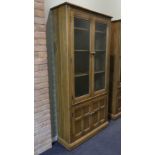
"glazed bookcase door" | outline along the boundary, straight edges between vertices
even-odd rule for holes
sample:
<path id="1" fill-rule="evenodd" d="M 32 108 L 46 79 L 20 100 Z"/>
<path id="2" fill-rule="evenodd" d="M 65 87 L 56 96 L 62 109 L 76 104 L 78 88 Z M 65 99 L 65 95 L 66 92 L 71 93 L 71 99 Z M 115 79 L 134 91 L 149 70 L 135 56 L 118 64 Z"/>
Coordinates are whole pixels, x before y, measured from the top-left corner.
<path id="1" fill-rule="evenodd" d="M 74 16 L 73 18 L 74 22 L 74 49 L 73 53 L 74 57 L 74 79 L 74 98 L 84 98 L 89 96 L 90 94 L 90 68 L 91 70 L 90 63 L 90 21 L 87 19 L 82 18 Z"/>
<path id="2" fill-rule="evenodd" d="M 100 21 L 96 21 L 95 24 L 95 36 L 94 40 L 95 44 L 94 48 L 94 91 L 95 93 L 102 92 L 106 89 L 106 67 L 107 45 L 107 24 Z"/>

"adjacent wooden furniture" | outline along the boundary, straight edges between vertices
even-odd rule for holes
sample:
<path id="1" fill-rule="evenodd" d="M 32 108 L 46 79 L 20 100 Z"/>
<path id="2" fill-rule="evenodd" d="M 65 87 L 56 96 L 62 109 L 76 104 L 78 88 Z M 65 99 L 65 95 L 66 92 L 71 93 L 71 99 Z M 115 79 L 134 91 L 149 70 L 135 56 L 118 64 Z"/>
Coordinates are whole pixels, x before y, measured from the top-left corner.
<path id="1" fill-rule="evenodd" d="M 118 118 L 121 114 L 121 21 L 122 20 L 112 21 L 111 38 L 110 63 L 110 85 L 109 106 L 109 113 L 111 118 L 114 119 Z"/>
<path id="2" fill-rule="evenodd" d="M 76 6 L 68 3 L 65 3 L 61 5 L 51 9 L 48 21 L 50 23 L 51 20 L 51 27 L 48 25 L 48 29 L 53 29 L 50 34 L 49 35 L 53 36 L 53 43 L 51 40 L 52 47 L 54 47 L 54 54 L 56 62 L 56 75 L 57 83 L 56 81 L 57 88 L 58 120 L 58 141 L 62 144 L 68 149 L 72 149 L 94 135 L 100 130 L 108 125 L 108 107 L 109 69 L 110 47 L 109 40 L 110 42 L 111 17 L 106 15 L 101 14 L 82 8 Z"/>

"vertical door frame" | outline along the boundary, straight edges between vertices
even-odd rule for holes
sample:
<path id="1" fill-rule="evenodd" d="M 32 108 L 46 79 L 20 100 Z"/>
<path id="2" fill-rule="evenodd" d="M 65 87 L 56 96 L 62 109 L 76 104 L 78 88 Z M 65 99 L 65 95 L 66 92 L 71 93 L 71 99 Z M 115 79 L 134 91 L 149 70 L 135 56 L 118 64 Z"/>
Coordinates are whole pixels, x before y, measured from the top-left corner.
<path id="1" fill-rule="evenodd" d="M 72 105 L 73 105 L 82 101 L 86 99 L 89 99 L 92 93 L 91 94 L 92 88 L 91 88 L 92 86 L 92 74 L 91 76 L 92 72 L 91 69 L 92 64 L 91 55 L 90 53 L 92 48 L 91 43 L 92 45 L 91 38 L 92 38 L 91 33 L 91 21 L 92 15 L 90 13 L 86 13 L 82 11 L 80 11 L 76 9 L 71 8 L 71 63 L 72 61 L 71 67 L 72 65 L 71 70 L 72 74 L 71 75 L 71 79 L 73 84 L 72 85 Z M 85 95 L 83 95 L 79 97 L 75 97 L 75 80 L 74 76 L 75 74 L 74 67 L 75 63 L 73 62 L 75 62 L 74 57 L 74 17 L 76 17 L 80 19 L 88 20 L 90 22 L 89 39 L 89 93 Z"/>
<path id="2" fill-rule="evenodd" d="M 111 21 L 108 20 L 102 17 L 95 16 L 95 25 L 96 23 L 97 22 L 102 24 L 106 24 L 107 25 L 106 34 L 106 55 L 105 62 L 106 60 L 105 69 L 105 88 L 100 90 L 95 91 L 94 89 L 94 94 L 96 95 L 100 94 L 104 94 L 108 92 L 109 86 L 109 68 L 110 52 L 110 41 L 111 25 Z M 93 77 L 95 81 L 95 74 L 93 74 Z M 95 73 L 94 69 L 94 65 L 93 68 L 93 73 Z M 94 40 L 94 48 L 95 46 L 95 38 Z M 95 30 L 94 32 L 94 38 L 95 36 Z M 95 61 L 95 55 L 94 57 L 94 63 Z M 95 82 L 94 80 L 93 82 Z M 94 49 L 95 51 L 95 48 Z"/>

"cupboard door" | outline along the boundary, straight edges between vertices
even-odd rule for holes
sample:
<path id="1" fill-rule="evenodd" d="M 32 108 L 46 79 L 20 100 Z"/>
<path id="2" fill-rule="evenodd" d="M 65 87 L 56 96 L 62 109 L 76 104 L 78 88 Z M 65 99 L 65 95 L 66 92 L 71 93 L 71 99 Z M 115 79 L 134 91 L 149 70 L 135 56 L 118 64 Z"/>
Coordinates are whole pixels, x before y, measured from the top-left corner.
<path id="1" fill-rule="evenodd" d="M 103 123 L 107 120 L 107 95 L 103 95 L 105 96 L 95 98 L 92 102 L 92 111 L 91 116 L 92 128 L 95 128 Z"/>
<path id="2" fill-rule="evenodd" d="M 99 104 L 98 100 L 93 100 L 92 103 L 92 110 L 91 114 L 92 118 L 91 121 L 92 119 L 92 128 L 94 128 L 98 126 L 99 124 Z"/>
<path id="3" fill-rule="evenodd" d="M 95 48 L 94 65 L 94 91 L 102 90 L 105 89 L 105 79 L 106 81 L 105 76 L 106 54 L 106 39 L 107 25 L 105 24 L 96 22 L 95 25 Z"/>
<path id="4" fill-rule="evenodd" d="M 107 119 L 107 110 L 108 98 L 109 97 L 105 96 L 99 100 L 100 109 L 99 114 L 99 119 L 100 123 L 102 123 L 106 121 Z"/>
<path id="5" fill-rule="evenodd" d="M 90 130 L 91 125 L 90 120 L 90 103 L 88 100 L 87 102 L 83 102 L 78 105 L 73 106 L 73 110 L 72 123 L 72 130 L 73 140 L 75 140 L 89 132 Z"/>
<path id="6" fill-rule="evenodd" d="M 74 86 L 75 98 L 78 97 L 86 95 L 90 94 L 89 93 L 89 88 L 90 88 L 89 84 L 90 76 L 89 77 L 90 69 L 90 53 L 89 55 L 90 49 L 89 50 L 90 44 L 90 22 L 87 20 L 82 19 L 75 17 L 74 18 L 74 81 L 75 85 Z"/>

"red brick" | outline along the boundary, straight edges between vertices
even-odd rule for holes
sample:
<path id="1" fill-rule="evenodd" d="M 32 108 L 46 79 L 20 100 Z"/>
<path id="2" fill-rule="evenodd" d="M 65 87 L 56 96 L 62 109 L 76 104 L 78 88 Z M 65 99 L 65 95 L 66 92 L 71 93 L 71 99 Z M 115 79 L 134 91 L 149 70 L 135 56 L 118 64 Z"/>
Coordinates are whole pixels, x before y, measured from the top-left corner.
<path id="1" fill-rule="evenodd" d="M 40 70 L 42 71 L 38 71 L 34 72 L 34 77 L 36 78 L 48 76 L 48 71 L 46 70 Z"/>
<path id="2" fill-rule="evenodd" d="M 35 46 L 38 45 L 46 45 L 46 40 L 44 39 L 35 39 L 34 42 Z"/>
<path id="3" fill-rule="evenodd" d="M 34 47 L 34 51 L 40 51 L 38 52 L 44 51 L 46 51 L 47 50 L 45 45 L 37 45 Z M 46 52 L 44 52 L 44 53 L 45 53 Z"/>
<path id="4" fill-rule="evenodd" d="M 42 128 L 42 127 L 46 126 L 51 123 L 51 120 L 48 119 L 44 121 L 39 123 L 38 122 L 34 124 L 34 127 L 38 128 Z"/>
<path id="5" fill-rule="evenodd" d="M 37 10 L 44 10 L 44 3 L 40 2 L 34 2 L 34 9 Z"/>
<path id="6" fill-rule="evenodd" d="M 41 25 L 45 24 L 45 19 L 41 17 L 35 17 L 34 19 L 34 23 L 37 24 L 41 24 Z"/>
<path id="7" fill-rule="evenodd" d="M 35 78 L 34 83 L 37 84 L 45 82 L 48 82 L 48 76 L 42 76 L 44 77 Z"/>
<path id="8" fill-rule="evenodd" d="M 49 98 L 49 94 L 46 93 L 38 96 L 35 96 L 34 101 L 40 101 L 45 100 Z"/>
<path id="9" fill-rule="evenodd" d="M 46 35 L 45 32 L 34 32 L 34 38 L 37 39 L 46 39 Z"/>
<path id="10" fill-rule="evenodd" d="M 35 118 L 35 121 L 36 125 L 35 125 L 36 127 L 38 123 L 39 124 L 45 121 L 50 120 L 49 117 L 50 119 L 50 110 L 49 113 L 46 114 L 41 117 L 40 116 L 37 118 Z M 35 114 L 37 114 L 36 112 Z M 41 111 L 41 113 L 42 113 L 42 112 Z M 39 117 L 40 117 L 40 118 L 39 119 Z"/>
<path id="11" fill-rule="evenodd" d="M 47 58 L 47 54 L 44 50 L 44 52 L 37 52 L 37 50 L 34 54 L 34 55 L 36 59 L 39 58 L 44 58 L 42 59 Z"/>
<path id="12" fill-rule="evenodd" d="M 37 112 L 35 113 L 43 111 L 47 109 L 50 109 L 50 105 L 49 104 L 45 104 L 47 105 L 44 105 L 34 109 L 34 112 Z M 43 125 L 41 126 L 37 126 L 39 127 L 43 127 Z M 46 125 L 48 124 L 43 124 Z"/>
<path id="13" fill-rule="evenodd" d="M 34 69 L 35 72 L 43 70 L 47 70 L 48 66 L 47 68 L 47 64 L 38 64 L 40 65 L 36 65 L 35 64 Z"/>
<path id="14" fill-rule="evenodd" d="M 35 31 L 44 32 L 46 31 L 46 28 L 44 24 L 40 25 L 41 24 L 34 24 L 34 27 Z"/>
<path id="15" fill-rule="evenodd" d="M 35 57 L 34 62 L 35 65 L 40 64 L 47 64 L 47 58 L 36 58 Z"/>
<path id="16" fill-rule="evenodd" d="M 43 94 L 49 94 L 49 89 L 47 88 L 42 88 L 44 89 L 36 90 L 34 93 L 34 97 L 36 97 Z"/>
<path id="17" fill-rule="evenodd" d="M 36 90 L 44 88 L 48 88 L 49 86 L 48 82 L 42 82 L 44 83 L 35 84 L 34 87 L 35 91 Z"/>
<path id="18" fill-rule="evenodd" d="M 34 119 L 37 120 L 37 119 L 45 117 L 45 116 L 50 114 L 50 109 L 46 109 L 46 110 L 39 112 L 41 111 L 36 112 L 34 116 Z"/>
<path id="19" fill-rule="evenodd" d="M 52 140 L 51 139 L 51 132 L 50 107 L 49 94 L 48 73 L 47 59 L 46 38 L 46 30 L 44 14 L 44 0 L 34 0 L 34 51 L 34 79 L 34 122 L 35 126 L 34 131 L 34 154 L 37 155 L 45 151 L 49 148 L 51 147 Z"/>
<path id="20" fill-rule="evenodd" d="M 34 10 L 34 13 L 35 17 L 44 17 L 44 13 L 43 10 Z"/>
<path id="21" fill-rule="evenodd" d="M 46 104 L 49 104 L 49 99 L 44 100 L 35 102 L 34 107 L 35 108 L 37 108 Z M 44 88 L 43 87 L 43 89 L 44 89 Z"/>

